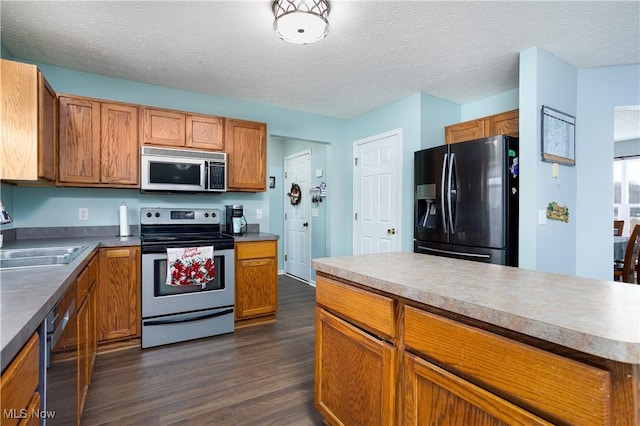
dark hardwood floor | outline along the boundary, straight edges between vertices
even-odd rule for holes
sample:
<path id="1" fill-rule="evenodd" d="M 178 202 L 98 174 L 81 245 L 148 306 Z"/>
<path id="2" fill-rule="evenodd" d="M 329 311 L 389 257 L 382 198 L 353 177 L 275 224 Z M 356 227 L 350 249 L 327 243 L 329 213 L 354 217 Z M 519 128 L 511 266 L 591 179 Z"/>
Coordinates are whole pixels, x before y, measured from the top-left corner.
<path id="1" fill-rule="evenodd" d="M 276 323 L 241 328 L 230 334 L 143 350 L 139 348 L 98 355 L 82 421 L 82 425 L 250 425 L 322 425 L 322 418 L 313 406 L 314 384 L 314 318 L 315 288 L 285 276 L 279 276 L 279 310 Z"/>

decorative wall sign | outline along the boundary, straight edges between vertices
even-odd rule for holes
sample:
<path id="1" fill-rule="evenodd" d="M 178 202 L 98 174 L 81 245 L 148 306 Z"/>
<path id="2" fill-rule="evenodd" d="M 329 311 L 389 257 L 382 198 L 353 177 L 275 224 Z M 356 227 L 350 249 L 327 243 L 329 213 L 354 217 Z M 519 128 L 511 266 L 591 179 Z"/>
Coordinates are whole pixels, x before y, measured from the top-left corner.
<path id="1" fill-rule="evenodd" d="M 560 206 L 557 202 L 553 201 L 548 204 L 546 212 L 546 215 L 549 219 L 562 221 L 568 224 L 569 218 L 569 211 L 567 206 Z"/>
<path id="2" fill-rule="evenodd" d="M 289 193 L 287 194 L 290 198 L 290 203 L 295 206 L 299 204 L 301 200 L 301 190 L 299 185 L 295 183 L 292 183 L 291 189 Z"/>
<path id="3" fill-rule="evenodd" d="M 575 165 L 575 117 L 543 105 L 541 113 L 541 152 L 542 160 L 545 161 L 569 165 Z"/>

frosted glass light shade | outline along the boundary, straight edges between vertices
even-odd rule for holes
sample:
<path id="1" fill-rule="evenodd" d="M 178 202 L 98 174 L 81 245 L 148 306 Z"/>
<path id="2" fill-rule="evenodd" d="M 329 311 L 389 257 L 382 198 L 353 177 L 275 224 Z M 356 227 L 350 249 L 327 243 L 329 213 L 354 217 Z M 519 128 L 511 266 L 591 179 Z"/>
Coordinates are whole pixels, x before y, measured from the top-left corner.
<path id="1" fill-rule="evenodd" d="M 286 41 L 297 44 L 307 44 L 316 42 L 327 36 L 329 29 L 328 17 L 329 11 L 329 4 L 327 0 L 275 0 L 273 3 L 273 10 L 275 18 L 273 26 L 274 30 L 279 37 Z"/>

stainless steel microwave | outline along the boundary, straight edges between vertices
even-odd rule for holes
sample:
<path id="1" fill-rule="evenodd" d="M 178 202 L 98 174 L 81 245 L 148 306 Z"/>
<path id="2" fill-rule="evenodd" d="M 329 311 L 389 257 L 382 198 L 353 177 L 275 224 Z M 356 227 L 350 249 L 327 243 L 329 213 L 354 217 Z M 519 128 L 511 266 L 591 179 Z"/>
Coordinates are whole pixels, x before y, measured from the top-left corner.
<path id="1" fill-rule="evenodd" d="M 141 150 L 141 191 L 196 192 L 225 192 L 227 183 L 226 174 L 226 153 L 143 146 Z"/>

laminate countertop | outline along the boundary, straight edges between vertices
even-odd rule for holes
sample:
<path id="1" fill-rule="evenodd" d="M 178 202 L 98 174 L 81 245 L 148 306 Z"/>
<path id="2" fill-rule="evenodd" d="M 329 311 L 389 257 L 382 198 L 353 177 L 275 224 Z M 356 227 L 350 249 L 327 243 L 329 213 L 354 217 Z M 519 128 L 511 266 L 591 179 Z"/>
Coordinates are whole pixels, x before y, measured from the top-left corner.
<path id="1" fill-rule="evenodd" d="M 238 235 L 232 235 L 235 242 L 246 242 L 267 241 L 278 240 L 280 235 L 275 234 L 260 232 L 249 232 L 244 234 Z"/>
<path id="2" fill-rule="evenodd" d="M 70 246 L 81 245 L 86 247 L 71 263 L 63 265 L 0 270 L 0 363 L 2 372 L 13 358 L 44 320 L 49 312 L 61 298 L 98 249 L 102 247 L 140 246 L 140 237 L 103 237 L 92 237 L 54 238 L 20 240 L 4 244 L 3 249 Z"/>
<path id="3" fill-rule="evenodd" d="M 317 271 L 423 304 L 439 308 L 606 359 L 633 364 L 640 364 L 640 285 L 597 280 L 578 277 L 420 254 L 398 252 L 380 254 L 313 259 L 312 264 Z"/>

